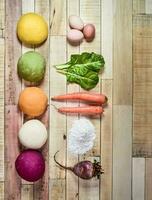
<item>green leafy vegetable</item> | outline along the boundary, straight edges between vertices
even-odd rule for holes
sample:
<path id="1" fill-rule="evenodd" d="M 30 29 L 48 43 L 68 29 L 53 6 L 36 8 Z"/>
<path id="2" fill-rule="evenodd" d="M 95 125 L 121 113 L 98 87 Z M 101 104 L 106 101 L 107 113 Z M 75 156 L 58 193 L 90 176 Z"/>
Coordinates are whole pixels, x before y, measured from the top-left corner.
<path id="1" fill-rule="evenodd" d="M 58 65 L 56 65 L 56 68 L 58 72 L 66 75 L 67 79 L 68 82 L 72 83 L 76 83 L 80 85 L 83 88 L 87 90 L 89 90 L 95 87 L 97 84 L 99 80 L 99 79 L 98 75 L 102 67 L 104 67 L 105 61 L 104 63 L 104 58 L 100 55 L 95 53 L 91 53 L 83 52 L 85 53 L 71 55 L 71 57 L 70 61 L 64 64 Z"/>

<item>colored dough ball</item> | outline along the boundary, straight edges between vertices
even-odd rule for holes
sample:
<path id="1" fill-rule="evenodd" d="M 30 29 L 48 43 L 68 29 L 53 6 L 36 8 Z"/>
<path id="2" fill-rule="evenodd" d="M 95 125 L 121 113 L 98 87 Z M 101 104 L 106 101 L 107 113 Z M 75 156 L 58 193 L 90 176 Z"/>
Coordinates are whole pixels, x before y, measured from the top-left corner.
<path id="1" fill-rule="evenodd" d="M 41 44 L 42 43 L 47 39 L 48 35 L 48 26 L 45 20 L 42 16 L 35 13 L 27 13 L 23 15 L 22 15 L 19 20 L 17 26 L 17 33 L 19 40 L 26 44 L 37 45 Z"/>
<path id="2" fill-rule="evenodd" d="M 47 132 L 46 128 L 44 124 L 38 120 L 33 119 L 28 121 L 23 124 L 19 132 L 18 138 L 19 136 L 19 142 L 20 140 L 21 144 L 28 148 L 33 149 L 38 149 L 42 147 L 46 142 L 47 138 Z"/>
<path id="3" fill-rule="evenodd" d="M 20 110 L 25 114 L 31 117 L 36 117 L 42 115 L 45 111 L 48 103 L 48 99 L 46 95 L 42 89 L 37 87 L 27 87 L 21 92 L 19 98 L 19 102 L 18 102 Z"/>
<path id="4" fill-rule="evenodd" d="M 39 151 L 33 150 L 24 150 L 24 151 L 20 153 L 20 154 L 17 158 L 15 162 L 15 166 L 17 173 L 18 171 L 19 176 L 25 180 L 30 182 L 34 182 L 38 180 L 43 177 L 45 170 L 45 163 L 44 159 L 42 155 Z"/>
<path id="5" fill-rule="evenodd" d="M 18 63 L 18 65 L 17 63 L 19 77 L 24 79 L 24 80 L 37 83 L 41 81 L 44 78 L 45 72 L 46 63 L 44 57 L 40 54 L 38 52 L 30 51 L 25 53 L 19 58 Z"/>

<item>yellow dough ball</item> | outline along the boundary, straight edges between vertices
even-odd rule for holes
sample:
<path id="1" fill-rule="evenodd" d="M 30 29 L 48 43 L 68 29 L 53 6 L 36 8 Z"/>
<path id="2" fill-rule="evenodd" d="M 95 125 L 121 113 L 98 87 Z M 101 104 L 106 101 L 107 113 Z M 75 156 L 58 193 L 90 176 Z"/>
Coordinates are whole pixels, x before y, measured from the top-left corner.
<path id="1" fill-rule="evenodd" d="M 48 33 L 48 26 L 46 22 L 43 17 L 35 13 L 28 13 L 23 15 L 22 15 L 19 20 L 17 26 L 17 33 L 19 40 L 26 44 L 38 45 L 45 41 L 47 39 Z"/>

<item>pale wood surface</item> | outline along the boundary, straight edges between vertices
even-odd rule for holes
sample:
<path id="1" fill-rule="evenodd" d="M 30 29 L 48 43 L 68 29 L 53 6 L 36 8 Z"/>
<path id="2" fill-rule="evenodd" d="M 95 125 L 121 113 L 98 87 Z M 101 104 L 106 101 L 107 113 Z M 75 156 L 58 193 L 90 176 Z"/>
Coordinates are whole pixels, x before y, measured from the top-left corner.
<path id="1" fill-rule="evenodd" d="M 105 93 L 108 97 L 108 102 L 107 110 L 105 116 L 103 116 L 101 123 L 101 162 L 104 168 L 105 172 L 102 177 L 101 179 L 100 190 L 100 199 L 102 200 L 109 199 L 107 200 L 112 200 L 112 193 L 108 191 L 112 191 L 112 164 L 113 166 L 112 161 L 113 157 L 112 153 L 113 137 L 112 132 L 113 134 L 112 128 L 113 130 L 112 122 L 112 118 L 113 108 L 112 103 L 113 99 L 112 88 L 112 80 L 102 80 L 101 84 L 102 90 L 101 88 L 102 93 Z"/>
<path id="2" fill-rule="evenodd" d="M 145 175 L 145 200 L 151 200 L 152 194 L 151 186 L 152 184 L 152 172 L 151 168 L 152 164 L 152 158 L 146 158 L 145 161 L 145 172 L 146 170 Z"/>
<path id="3" fill-rule="evenodd" d="M 24 0 L 20 1 L 14 0 L 0 0 L 0 7 L 0 113 L 0 200 L 103 200 L 151 200 L 152 170 L 152 162 L 151 158 L 140 158 L 143 157 L 152 157 L 151 110 L 152 92 L 152 80 L 151 76 L 152 72 L 152 4 L 151 0 L 70 0 Z M 53 65 L 63 63 L 67 61 L 72 53 L 78 53 L 83 51 L 101 53 L 105 58 L 106 63 L 104 72 L 100 76 L 100 81 L 96 88 L 91 90 L 98 93 L 102 92 L 106 94 L 109 100 L 103 117 L 99 118 L 89 118 L 95 126 L 97 135 L 93 149 L 84 156 L 75 157 L 68 152 L 68 134 L 74 120 L 82 116 L 68 116 L 57 113 L 55 107 L 64 106 L 84 105 L 78 102 L 74 103 L 69 102 L 65 103 L 51 101 L 50 97 L 56 95 L 70 92 L 83 91 L 78 85 L 72 84 L 67 84 L 64 76 L 55 72 Z M 38 51 L 45 57 L 47 64 L 45 78 L 40 87 L 44 89 L 49 99 L 48 108 L 44 116 L 40 118 L 45 124 L 48 130 L 49 138 L 47 143 L 42 150 L 46 164 L 45 176 L 39 181 L 35 183 L 31 183 L 21 180 L 17 175 L 14 168 L 14 162 L 18 154 L 22 148 L 19 144 L 17 138 L 18 131 L 22 123 L 26 120 L 22 114 L 18 111 L 18 96 L 21 90 L 27 86 L 24 81 L 18 79 L 16 65 L 19 57 L 25 52 L 30 50 Z M 27 47 L 21 44 L 16 37 L 16 23 L 21 14 L 28 12 L 36 12 L 44 16 L 49 26 L 49 35 L 47 40 L 44 44 L 37 48 Z M 66 39 L 66 33 L 69 28 L 68 23 L 68 17 L 73 14 L 80 15 L 85 23 L 93 23 L 96 27 L 96 37 L 90 44 L 85 41 L 76 47 L 71 46 Z M 99 180 L 95 178 L 89 181 L 85 181 L 77 178 L 72 172 L 66 171 L 56 166 L 53 159 L 54 153 L 60 149 L 57 159 L 63 164 L 68 166 L 72 166 L 80 160 L 88 159 L 92 161 L 96 159 L 101 162 L 105 172 Z"/>
<path id="4" fill-rule="evenodd" d="M 134 54 L 133 61 L 134 83 L 133 108 L 134 106 L 133 115 L 133 152 L 134 156 L 139 156 L 152 157 L 152 137 L 151 130 L 152 126 L 151 121 L 152 115 L 151 111 L 152 91 L 151 89 L 152 85 L 152 80 L 151 76 L 152 70 L 152 56 L 151 58 L 152 52 L 152 15 L 138 15 L 133 17 L 133 56 Z"/>
<path id="5" fill-rule="evenodd" d="M 66 198 L 67 200 L 71 200 L 71 199 L 75 200 L 79 199 L 79 197 L 78 192 L 79 194 L 79 189 L 78 178 L 74 176 L 73 175 L 71 172 L 67 171 L 66 178 Z M 69 29 L 68 18 L 69 16 L 74 14 L 79 16 L 80 11 L 79 6 L 79 0 L 75 0 L 75 1 L 68 0 L 67 3 L 67 29 Z M 67 162 L 66 160 L 67 166 L 72 166 L 76 163 L 78 162 L 78 156 L 72 156 L 68 150 L 68 141 L 67 144 Z M 67 59 L 70 59 L 70 55 L 75 53 L 79 53 L 80 47 L 80 46 L 75 47 L 71 46 L 73 45 L 67 44 Z M 75 120 L 79 119 L 79 116 L 67 116 L 67 140 L 68 138 L 68 131 L 71 127 L 73 123 L 73 120 Z M 78 85 L 74 84 L 68 84 L 67 87 L 67 93 L 69 93 L 75 91 L 75 92 L 79 92 L 80 89 Z M 73 106 L 73 103 L 69 102 L 67 102 L 67 106 Z M 79 102 L 74 104 L 75 105 L 79 106 Z"/>
<path id="6" fill-rule="evenodd" d="M 131 136 L 132 122 L 132 107 L 127 105 L 114 105 L 113 112 L 113 200 L 127 200 L 131 198 L 131 169 L 132 161 L 131 157 L 132 149 L 131 150 L 132 145 L 131 141 L 132 135 Z"/>
<path id="7" fill-rule="evenodd" d="M 145 158 L 133 158 L 133 185 L 132 183 L 133 199 L 136 200 L 144 200 L 145 194 L 145 187 L 144 189 L 145 181 Z"/>

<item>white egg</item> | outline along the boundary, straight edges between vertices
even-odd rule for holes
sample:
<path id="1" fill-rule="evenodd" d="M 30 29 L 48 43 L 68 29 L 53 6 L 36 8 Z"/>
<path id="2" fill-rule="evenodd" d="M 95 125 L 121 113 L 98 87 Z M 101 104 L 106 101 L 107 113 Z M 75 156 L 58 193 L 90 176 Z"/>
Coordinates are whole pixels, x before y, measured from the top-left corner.
<path id="1" fill-rule="evenodd" d="M 84 24 L 82 20 L 79 16 L 73 15 L 72 14 L 69 18 L 69 23 L 70 27 L 78 30 L 82 30 L 84 26 Z"/>
<path id="2" fill-rule="evenodd" d="M 34 149 L 38 149 L 42 147 L 46 142 L 47 138 L 47 132 L 46 128 L 44 124 L 38 120 L 30 120 L 24 123 L 19 131 L 19 133 L 18 135 L 20 143 L 24 146 L 28 148 Z"/>
<path id="3" fill-rule="evenodd" d="M 72 43 L 76 43 L 81 42 L 84 37 L 82 32 L 78 30 L 74 29 L 73 29 L 69 30 L 69 31 L 67 35 L 67 39 Z"/>

